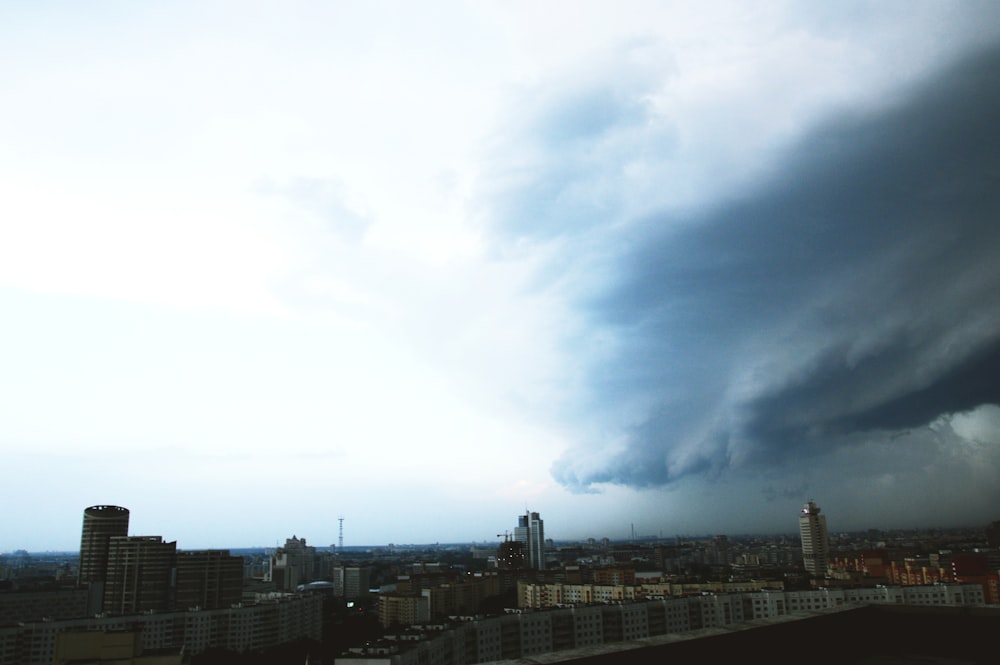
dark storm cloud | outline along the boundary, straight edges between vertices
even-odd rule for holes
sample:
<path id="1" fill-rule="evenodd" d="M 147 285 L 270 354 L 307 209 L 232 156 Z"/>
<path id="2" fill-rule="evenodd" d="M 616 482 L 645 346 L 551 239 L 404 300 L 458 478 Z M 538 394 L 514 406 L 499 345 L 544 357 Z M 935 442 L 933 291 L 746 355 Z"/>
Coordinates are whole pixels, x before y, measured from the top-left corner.
<path id="1" fill-rule="evenodd" d="M 788 457 L 815 454 L 852 439 L 852 434 L 923 426 L 941 415 L 1000 401 L 1000 198 L 1000 51 L 991 51 L 940 73 L 891 109 L 875 113 L 834 118 L 810 132 L 778 161 L 765 183 L 713 209 L 675 218 L 657 214 L 607 238 L 606 249 L 591 265 L 614 277 L 607 289 L 578 301 L 591 326 L 615 336 L 618 352 L 588 367 L 589 411 L 608 415 L 628 404 L 643 404 L 643 411 L 609 447 L 594 441 L 571 450 L 553 466 L 553 474 L 564 484 L 581 487 L 607 482 L 638 486 L 658 486 L 688 475 L 713 475 L 737 466 L 778 463 Z"/>

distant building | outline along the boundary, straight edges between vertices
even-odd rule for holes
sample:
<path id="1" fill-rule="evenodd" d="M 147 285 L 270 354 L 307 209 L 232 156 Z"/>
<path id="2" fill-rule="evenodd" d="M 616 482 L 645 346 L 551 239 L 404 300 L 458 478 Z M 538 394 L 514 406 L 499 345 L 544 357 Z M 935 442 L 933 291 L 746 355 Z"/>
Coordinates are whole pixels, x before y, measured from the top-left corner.
<path id="1" fill-rule="evenodd" d="M 390 594 L 380 594 L 378 601 L 378 611 L 380 624 L 385 628 L 397 625 L 407 626 L 418 623 L 428 621 L 430 617 L 429 608 L 429 598 L 424 596 L 405 595 L 396 593 Z"/>
<path id="2" fill-rule="evenodd" d="M 103 598 L 103 612 L 112 615 L 138 614 L 149 611 L 164 611 L 170 608 L 172 576 L 177 542 L 164 542 L 160 536 L 117 536 L 109 539 L 107 572 Z"/>
<path id="3" fill-rule="evenodd" d="M 269 572 L 266 580 L 274 583 L 276 589 L 282 591 L 294 591 L 298 586 L 313 581 L 316 556 L 315 547 L 306 545 L 306 538 L 300 539 L 293 535 L 292 539 L 286 539 L 285 545 L 276 549 L 270 556 Z"/>
<path id="4" fill-rule="evenodd" d="M 350 600 L 357 600 L 367 597 L 370 589 L 371 568 L 363 566 L 341 566 L 334 569 L 333 574 L 334 594 Z"/>
<path id="5" fill-rule="evenodd" d="M 812 500 L 803 506 L 800 512 L 799 523 L 802 545 L 803 561 L 806 572 L 812 576 L 821 577 L 826 575 L 829 562 L 829 541 L 825 516 L 819 514 L 821 510 Z"/>
<path id="6" fill-rule="evenodd" d="M 527 567 L 527 559 L 525 553 L 525 543 L 514 540 L 506 540 L 499 546 L 496 559 L 498 568 L 506 570 L 519 570 Z"/>
<path id="7" fill-rule="evenodd" d="M 545 543 L 543 522 L 538 512 L 526 512 L 525 515 L 519 516 L 518 523 L 514 533 L 514 540 L 524 544 L 525 554 L 529 567 L 538 570 L 545 569 Z"/>
<path id="8" fill-rule="evenodd" d="M 179 610 L 194 608 L 207 610 L 227 608 L 241 601 L 243 586 L 243 557 L 231 556 L 228 550 L 195 550 L 176 552 L 176 578 L 174 606 Z"/>
<path id="9" fill-rule="evenodd" d="M 110 505 L 98 505 L 89 507 L 84 510 L 78 576 L 78 585 L 84 587 L 96 582 L 104 582 L 107 566 L 109 541 L 110 537 L 128 536 L 129 512 L 126 508 Z"/>
<path id="10" fill-rule="evenodd" d="M 985 532 L 986 530 L 987 543 L 990 548 L 996 549 L 1000 549 L 1000 521 L 993 521 L 986 527 Z"/>

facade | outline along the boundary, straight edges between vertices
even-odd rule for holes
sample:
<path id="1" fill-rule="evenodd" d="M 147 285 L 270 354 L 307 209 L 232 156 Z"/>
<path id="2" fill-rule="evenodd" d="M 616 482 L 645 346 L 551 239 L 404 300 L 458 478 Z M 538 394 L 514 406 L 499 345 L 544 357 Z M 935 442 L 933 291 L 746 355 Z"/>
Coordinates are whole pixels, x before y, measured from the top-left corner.
<path id="1" fill-rule="evenodd" d="M 118 536 L 109 538 L 107 571 L 102 606 L 105 613 L 113 615 L 137 614 L 149 611 L 165 611 L 171 608 L 171 590 L 176 546 L 176 542 L 164 542 L 160 536 Z"/>
<path id="2" fill-rule="evenodd" d="M 243 587 L 243 557 L 230 556 L 229 550 L 193 550 L 177 552 L 175 560 L 176 571 L 175 594 L 173 605 L 176 609 L 183 610 L 194 608 L 203 609 L 222 609 L 241 602 Z"/>
<path id="3" fill-rule="evenodd" d="M 97 631 L 68 631 L 57 635 L 53 665 L 79 665 L 87 663 L 112 663 L 116 665 L 182 665 L 183 661 L 182 649 L 172 649 L 167 653 L 146 654 L 142 648 L 141 633 L 134 631 L 115 631 L 111 632 Z"/>
<path id="4" fill-rule="evenodd" d="M 545 569 L 545 544 L 543 522 L 538 512 L 526 512 L 525 515 L 519 516 L 518 523 L 514 533 L 514 540 L 523 544 L 525 556 L 528 566 L 533 569 L 540 570 Z"/>
<path id="5" fill-rule="evenodd" d="M 8 591 L 0 593 L 0 626 L 25 621 L 36 621 L 44 619 L 66 619 L 87 616 L 89 594 L 87 589 L 71 588 L 51 590 L 14 592 Z"/>
<path id="6" fill-rule="evenodd" d="M 573 604 L 628 602 L 666 597 L 749 592 L 767 589 L 782 590 L 781 582 L 750 581 L 746 582 L 685 583 L 652 582 L 630 585 L 558 583 L 530 583 L 521 581 L 517 585 L 518 608 L 538 609 Z"/>
<path id="7" fill-rule="evenodd" d="M 379 622 L 385 629 L 395 625 L 407 626 L 428 621 L 430 617 L 429 608 L 429 599 L 423 595 L 419 596 L 399 594 L 380 594 L 378 601 Z"/>
<path id="8" fill-rule="evenodd" d="M 797 591 L 771 590 L 724 592 L 682 590 L 680 585 L 601 586 L 597 585 L 537 584 L 521 582 L 518 586 L 518 608 L 527 611 L 572 605 L 576 606 L 589 604 L 616 605 L 663 600 L 714 604 L 718 609 L 707 609 L 702 613 L 707 617 L 716 612 L 719 620 L 706 620 L 705 625 L 721 625 L 737 620 L 737 615 L 744 614 L 746 619 L 769 618 L 802 611 L 812 611 L 838 607 L 845 604 L 898 604 L 914 606 L 982 606 L 987 604 L 987 595 L 981 584 L 972 583 L 942 583 L 918 586 L 882 586 L 859 588 L 825 588 Z M 718 606 L 719 600 L 708 599 L 734 599 L 745 608 L 739 611 Z M 661 587 L 666 587 L 663 594 L 654 593 Z M 669 586 L 677 593 L 671 596 Z"/>
<path id="9" fill-rule="evenodd" d="M 129 512 L 126 508 L 110 505 L 99 505 L 89 507 L 84 510 L 78 577 L 78 586 L 85 587 L 94 582 L 103 582 L 106 574 L 109 541 L 111 537 L 128 536 Z"/>
<path id="10" fill-rule="evenodd" d="M 799 518 L 799 523 L 802 546 L 804 568 L 809 575 L 816 577 L 822 577 L 826 576 L 829 563 L 829 541 L 825 516 L 820 514 L 821 509 L 812 501 L 808 501 L 801 510 Z"/>
<path id="11" fill-rule="evenodd" d="M 322 596 L 309 594 L 284 597 L 276 601 L 216 610 L 180 612 L 158 612 L 118 617 L 94 617 L 63 620 L 28 622 L 0 627 L 0 665 L 52 665 L 56 656 L 58 635 L 68 632 L 103 632 L 138 631 L 141 635 L 143 653 L 184 648 L 184 654 L 194 655 L 212 648 L 221 648 L 239 652 L 258 651 L 301 638 L 322 640 Z"/>
<path id="12" fill-rule="evenodd" d="M 269 571 L 266 580 L 274 583 L 277 590 L 282 591 L 295 591 L 298 586 L 314 580 L 314 571 L 316 564 L 316 553 L 315 548 L 306 544 L 306 538 L 300 539 L 293 535 L 291 539 L 286 539 L 285 545 L 276 549 L 270 556 Z"/>
<path id="13" fill-rule="evenodd" d="M 465 664 L 535 658 L 542 654 L 572 649 L 592 649 L 619 642 L 631 642 L 692 631 L 718 629 L 748 622 L 797 616 L 801 618 L 868 605 L 915 605 L 969 608 L 983 606 L 983 594 L 980 585 L 941 584 L 922 587 L 879 587 L 867 589 L 822 589 L 790 592 L 776 591 L 682 596 L 630 602 L 621 601 L 553 608 L 545 611 L 515 610 L 502 616 L 473 621 L 455 622 L 437 631 L 425 626 L 414 634 L 352 650 L 352 656 L 337 658 L 335 662 L 342 665 L 382 663 L 386 665 Z"/>
<path id="14" fill-rule="evenodd" d="M 371 568 L 362 566 L 340 566 L 333 570 L 334 593 L 347 599 L 354 600 L 362 599 L 368 595 L 370 588 Z"/>

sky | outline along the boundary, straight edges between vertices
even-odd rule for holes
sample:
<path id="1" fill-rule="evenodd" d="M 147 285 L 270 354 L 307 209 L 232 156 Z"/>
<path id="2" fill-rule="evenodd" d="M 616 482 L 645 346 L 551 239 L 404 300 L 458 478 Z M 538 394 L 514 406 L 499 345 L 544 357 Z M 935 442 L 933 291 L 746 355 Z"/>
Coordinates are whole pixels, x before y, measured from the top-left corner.
<path id="1" fill-rule="evenodd" d="M 76 550 L 85 507 L 106 503 L 130 508 L 133 535 L 160 535 L 183 548 L 268 546 L 296 535 L 316 546 L 347 545 L 500 541 L 526 510 L 539 511 L 553 539 L 796 532 L 798 510 L 811 498 L 822 508 L 831 530 L 984 525 L 1000 517 L 1000 4 L 993 2 L 457 2 L 41 2 L 0 4 L 0 505 L 0 551 Z"/>

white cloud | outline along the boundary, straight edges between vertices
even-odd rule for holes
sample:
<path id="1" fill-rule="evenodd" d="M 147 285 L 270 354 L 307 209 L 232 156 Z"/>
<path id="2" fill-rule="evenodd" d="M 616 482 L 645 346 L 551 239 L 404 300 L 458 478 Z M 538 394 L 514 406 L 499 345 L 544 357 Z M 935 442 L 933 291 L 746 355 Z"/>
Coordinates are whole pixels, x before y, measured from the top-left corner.
<path id="1" fill-rule="evenodd" d="M 954 414 L 949 418 L 949 424 L 958 436 L 975 443 L 985 445 L 1000 445 L 1000 406 L 992 404 L 984 404 L 971 411 Z"/>
<path id="2" fill-rule="evenodd" d="M 92 502 L 132 503 L 136 514 L 157 509 L 148 485 L 126 479 L 145 464 L 161 464 L 177 481 L 155 491 L 193 508 L 203 498 L 263 518 L 274 531 L 283 528 L 271 487 L 323 506 L 308 525 L 328 524 L 327 507 L 347 504 L 355 516 L 377 485 L 401 487 L 369 538 L 404 540 L 388 532 L 414 520 L 386 514 L 402 508 L 430 514 L 435 500 L 452 502 L 458 520 L 474 521 L 487 506 L 513 519 L 525 493 L 559 533 L 584 513 L 594 526 L 628 532 L 620 516 L 635 503 L 643 521 L 662 519 L 662 508 L 693 530 L 700 512 L 685 517 L 682 495 L 607 487 L 602 495 L 570 495 L 550 482 L 551 461 L 581 438 L 619 443 L 649 404 L 622 400 L 604 421 L 575 413 L 591 382 L 616 380 L 588 374 L 586 359 L 612 357 L 623 340 L 607 331 L 591 330 L 573 298 L 587 293 L 620 267 L 592 260 L 592 251 L 620 241 L 609 226 L 636 224 L 648 211 L 712 203 L 756 182 L 779 149 L 836 108 L 871 110 L 942 57 L 997 31 L 987 20 L 969 28 L 979 9 L 927 3 L 861 7 L 879 21 L 826 20 L 829 10 L 786 3 L 528 3 L 306 3 L 280 8 L 267 3 L 183 2 L 167 6 L 5 7 L 1 10 L 0 137 L 0 298 L 7 322 L 0 351 L 0 446 L 54 456 L 21 461 L 34 473 L 53 472 L 69 489 L 46 510 L 78 510 Z M 571 227 L 589 214 L 597 232 L 584 238 L 521 242 L 503 248 L 489 226 L 524 184 L 523 174 L 541 179 L 545 213 Z M 991 441 L 997 414 L 983 407 L 951 418 L 951 426 L 969 441 Z M 117 461 L 88 469 L 112 496 L 95 497 L 70 474 L 80 448 Z M 3 501 L 19 501 L 39 490 L 20 479 L 0 492 Z M 513 222 L 529 232 L 543 223 L 527 205 Z M 584 475 L 608 461 L 607 452 L 573 462 Z M 692 447 L 671 460 L 679 469 L 698 462 Z M 411 526 L 410 538 L 437 538 L 428 525 Z M 607 97 L 610 116 L 585 116 Z M 555 109 L 571 127 L 543 124 Z M 756 374 L 740 386 L 751 394 L 760 384 Z M 800 368 L 767 357 L 782 372 Z M 565 150 L 546 152 L 559 135 Z M 615 111 L 635 113 L 616 125 Z M 14 535 L 30 539 L 30 523 Z"/>

